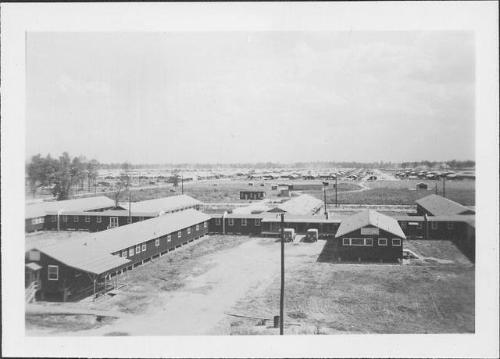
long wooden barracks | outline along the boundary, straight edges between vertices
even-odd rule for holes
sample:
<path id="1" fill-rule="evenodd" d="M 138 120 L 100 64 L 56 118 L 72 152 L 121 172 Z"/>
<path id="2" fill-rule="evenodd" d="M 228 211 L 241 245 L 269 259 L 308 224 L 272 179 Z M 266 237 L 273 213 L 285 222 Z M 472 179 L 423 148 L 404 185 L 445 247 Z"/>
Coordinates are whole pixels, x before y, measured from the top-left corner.
<path id="1" fill-rule="evenodd" d="M 116 208 L 113 200 L 103 196 L 99 197 L 60 201 L 38 203 L 26 207 L 26 222 L 25 229 L 27 233 L 39 230 L 68 230 L 96 232 L 148 219 L 169 213 L 173 213 L 188 209 L 200 209 L 203 203 L 187 195 L 179 195 L 131 203 L 121 203 Z"/>
<path id="2" fill-rule="evenodd" d="M 305 234 L 309 229 L 317 230 L 319 238 L 327 239 L 327 245 L 333 249 L 332 257 L 339 261 L 396 261 L 402 257 L 403 240 L 424 239 L 452 240 L 473 262 L 475 255 L 475 211 L 442 197 L 433 195 L 417 201 L 417 215 L 407 215 L 390 217 L 374 211 L 364 211 L 349 217 L 325 218 L 321 213 L 321 201 L 307 195 L 302 195 L 279 205 L 253 206 L 247 211 L 243 209 L 237 213 L 207 215 L 195 210 L 201 208 L 202 203 L 188 196 L 133 203 L 130 217 L 127 210 L 106 209 L 109 202 L 103 201 L 99 207 L 91 206 L 89 211 L 65 211 L 45 213 L 44 229 L 101 231 L 76 242 L 63 242 L 53 246 L 34 249 L 26 253 L 26 284 L 36 281 L 40 283 L 39 294 L 45 297 L 58 297 L 65 300 L 77 298 L 82 295 L 105 289 L 112 283 L 111 279 L 122 273 L 206 234 L 224 234 L 262 236 L 279 236 L 281 232 L 281 214 L 284 213 L 284 226 L 295 230 L 296 234 Z"/>
<path id="3" fill-rule="evenodd" d="M 114 284 L 112 279 L 117 275 L 161 256 L 166 253 L 202 237 L 208 233 L 209 216 L 193 209 L 188 209 L 183 211 L 162 216 L 92 234 L 76 241 L 61 242 L 50 246 L 36 247 L 28 251 L 26 261 L 28 266 L 34 267 L 38 274 L 38 291 L 41 298 L 50 299 L 72 300 L 107 289 Z"/>

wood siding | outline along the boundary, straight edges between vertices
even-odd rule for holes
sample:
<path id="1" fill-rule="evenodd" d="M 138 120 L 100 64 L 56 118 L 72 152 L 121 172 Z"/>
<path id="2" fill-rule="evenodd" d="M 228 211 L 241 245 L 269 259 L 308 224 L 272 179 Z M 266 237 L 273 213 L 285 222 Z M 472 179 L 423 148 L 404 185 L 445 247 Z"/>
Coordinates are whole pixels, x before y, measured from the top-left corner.
<path id="1" fill-rule="evenodd" d="M 379 235 L 367 235 L 361 234 L 361 228 L 355 231 L 330 241 L 334 241 L 334 258 L 340 261 L 370 261 L 377 262 L 381 261 L 388 262 L 396 262 L 400 259 L 402 259 L 403 240 L 396 236 L 381 229 L 379 229 Z M 372 246 L 348 246 L 343 244 L 344 238 L 358 238 L 367 239 L 371 238 L 373 241 Z M 379 238 L 383 238 L 387 239 L 387 245 L 385 246 L 379 245 L 378 240 Z M 400 246 L 392 246 L 392 238 L 400 239 Z M 367 226 L 363 228 L 377 228 L 372 226 Z"/>

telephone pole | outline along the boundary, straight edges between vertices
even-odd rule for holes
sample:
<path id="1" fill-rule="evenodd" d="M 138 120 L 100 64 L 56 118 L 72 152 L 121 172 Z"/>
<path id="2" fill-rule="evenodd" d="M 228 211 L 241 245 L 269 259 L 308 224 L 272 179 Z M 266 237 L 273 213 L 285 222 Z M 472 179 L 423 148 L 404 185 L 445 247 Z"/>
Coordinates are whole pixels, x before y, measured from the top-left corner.
<path id="1" fill-rule="evenodd" d="M 281 278 L 280 301 L 280 335 L 283 335 L 284 319 L 284 295 L 285 275 L 284 252 L 284 213 L 281 213 Z"/>
<path id="2" fill-rule="evenodd" d="M 338 187 L 337 189 L 338 185 L 338 177 L 336 174 L 335 179 L 335 206 L 338 207 Z"/>
<path id="3" fill-rule="evenodd" d="M 183 194 L 183 175 L 181 175 L 181 194 Z"/>
<path id="4" fill-rule="evenodd" d="M 131 215 L 131 192 L 129 188 L 129 197 L 128 195 L 129 203 L 128 220 L 129 225 L 131 222 L 132 224 Z"/>
<path id="5" fill-rule="evenodd" d="M 443 181 L 443 197 L 446 197 L 445 191 L 445 187 L 446 175 L 445 175 L 442 177 Z"/>
<path id="6" fill-rule="evenodd" d="M 326 189 L 328 185 L 328 182 L 323 182 L 324 201 L 324 210 L 325 218 L 328 219 L 327 205 L 326 198 Z"/>

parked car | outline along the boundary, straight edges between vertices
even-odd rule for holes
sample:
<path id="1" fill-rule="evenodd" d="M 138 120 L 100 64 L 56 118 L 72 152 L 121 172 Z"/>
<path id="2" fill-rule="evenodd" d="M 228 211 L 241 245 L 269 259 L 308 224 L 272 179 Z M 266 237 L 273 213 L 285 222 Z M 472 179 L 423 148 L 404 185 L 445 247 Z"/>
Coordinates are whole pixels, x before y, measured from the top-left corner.
<path id="1" fill-rule="evenodd" d="M 312 229 L 308 229 L 306 233 L 305 241 L 310 242 L 315 242 L 317 241 L 319 237 L 319 233 L 318 229 L 314 229 L 310 228 Z"/>
<path id="2" fill-rule="evenodd" d="M 284 238 L 285 242 L 293 242 L 295 238 L 296 234 L 295 235 L 295 230 L 292 228 L 285 228 L 284 231 Z"/>

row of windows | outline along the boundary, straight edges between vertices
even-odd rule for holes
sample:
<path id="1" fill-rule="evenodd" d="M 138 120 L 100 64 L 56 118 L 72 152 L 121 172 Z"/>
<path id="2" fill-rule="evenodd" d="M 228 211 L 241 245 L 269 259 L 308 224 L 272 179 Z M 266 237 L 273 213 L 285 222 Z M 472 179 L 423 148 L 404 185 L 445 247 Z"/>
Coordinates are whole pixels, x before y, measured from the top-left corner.
<path id="1" fill-rule="evenodd" d="M 130 257 L 145 251 L 147 250 L 147 245 L 148 244 L 144 243 L 142 245 L 138 245 L 127 250 L 123 250 L 120 255 L 122 257 Z M 166 239 L 167 243 L 171 242 L 172 240 L 172 235 L 175 237 L 180 238 L 182 237 L 182 231 L 179 231 L 175 233 L 171 235 L 167 235 Z M 159 238 L 155 240 L 155 247 L 159 247 L 160 245 L 160 240 Z M 187 227 L 187 234 L 191 234 L 191 227 Z M 200 227 L 199 223 L 198 225 L 194 226 L 198 232 Z M 208 226 L 208 222 L 204 222 L 204 227 L 207 228 Z"/>
<path id="2" fill-rule="evenodd" d="M 228 218 L 228 225 L 230 226 L 234 226 L 234 219 L 232 218 Z M 261 224 L 261 219 L 254 219 L 254 222 L 255 226 L 260 226 Z M 247 219 L 243 218 L 241 220 L 241 226 L 247 226 Z M 221 225 L 222 219 L 220 218 L 216 218 L 216 220 L 215 224 L 217 225 Z"/>
<path id="3" fill-rule="evenodd" d="M 342 241 L 343 246 L 373 246 L 373 238 L 343 238 L 343 243 Z M 379 238 L 378 241 L 378 246 L 387 246 L 388 244 L 388 239 L 386 238 Z M 392 242 L 392 246 L 401 246 L 401 239 L 395 238 L 393 238 L 391 244 Z"/>
<path id="4" fill-rule="evenodd" d="M 79 220 L 79 216 L 73 216 L 73 222 L 78 224 Z M 62 221 L 64 222 L 68 222 L 68 216 L 66 215 L 62 215 Z M 96 216 L 96 222 L 98 223 L 102 223 L 102 217 L 100 216 Z M 90 221 L 90 216 L 85 216 L 84 221 L 87 223 L 91 222 Z M 118 217 L 108 217 L 110 218 L 110 222 L 113 221 L 118 221 Z M 51 221 L 53 222 L 57 222 L 57 216 L 52 216 Z M 127 223 L 132 223 L 132 217 L 127 217 Z M 142 221 L 146 218 L 142 217 L 139 217 L 139 221 Z M 42 223 L 44 222 L 39 222 Z"/>
<path id="5" fill-rule="evenodd" d="M 45 222 L 45 218 L 43 217 L 39 217 L 37 218 L 33 218 L 31 221 L 32 225 L 41 224 Z"/>
<path id="6" fill-rule="evenodd" d="M 431 221 L 431 229 L 436 230 L 439 228 L 439 222 Z M 454 223 L 452 222 L 446 222 L 446 226 L 448 230 L 453 230 L 454 228 Z M 422 229 L 423 227 L 423 223 L 421 222 L 413 222 L 416 224 L 416 228 L 418 229 Z M 406 229 L 408 224 L 405 222 L 401 222 L 401 224 L 400 224 L 403 229 Z"/>

